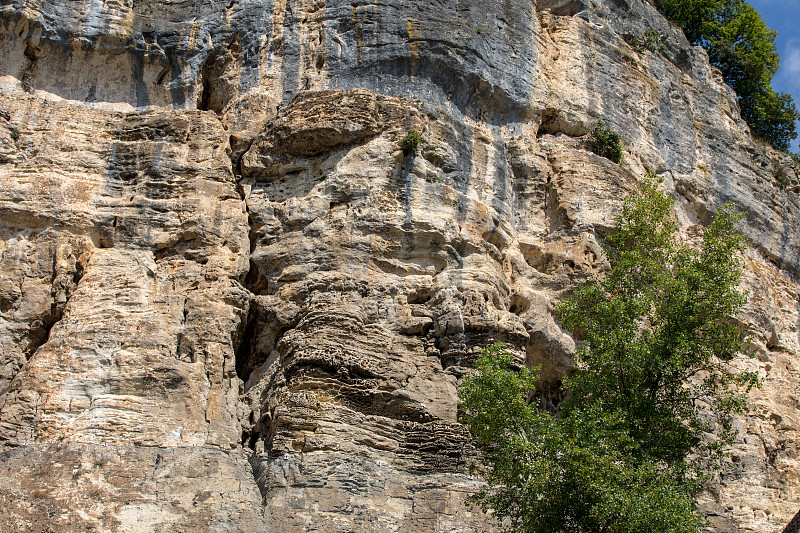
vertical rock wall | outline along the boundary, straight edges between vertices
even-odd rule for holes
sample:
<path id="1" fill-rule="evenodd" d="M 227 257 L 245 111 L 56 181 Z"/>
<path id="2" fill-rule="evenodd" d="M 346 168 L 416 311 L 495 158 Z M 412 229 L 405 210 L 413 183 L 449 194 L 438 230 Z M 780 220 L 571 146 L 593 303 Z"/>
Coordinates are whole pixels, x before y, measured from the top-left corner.
<path id="1" fill-rule="evenodd" d="M 729 201 L 742 211 L 750 246 L 744 258 L 750 301 L 742 314 L 756 358 L 736 361 L 764 377 L 726 469 L 702 497 L 703 508 L 717 531 L 780 531 L 798 508 L 797 412 L 800 243 L 800 177 L 790 158 L 751 141 L 733 95 L 699 50 L 641 0 L 578 0 L 350 3 L 318 0 L 69 2 L 17 0 L 0 8 L 0 312 L 0 499 L 5 509 L 0 530 L 61 531 L 491 531 L 491 520 L 462 502 L 480 485 L 466 473 L 475 453 L 457 417 L 457 385 L 483 344 L 501 339 L 526 363 L 543 365 L 544 402 L 558 402 L 560 377 L 570 368 L 575 347 L 553 316 L 554 303 L 578 281 L 602 274 L 605 265 L 599 240 L 610 228 L 620 204 L 646 169 L 660 174 L 676 203 L 685 238 L 695 239 L 716 208 Z M 619 166 L 588 151 L 584 127 L 599 118 L 621 134 L 627 153 Z M 414 128 L 424 139 L 415 155 L 401 151 L 399 141 Z M 663 47 L 653 52 L 636 43 L 647 29 L 660 32 Z"/>

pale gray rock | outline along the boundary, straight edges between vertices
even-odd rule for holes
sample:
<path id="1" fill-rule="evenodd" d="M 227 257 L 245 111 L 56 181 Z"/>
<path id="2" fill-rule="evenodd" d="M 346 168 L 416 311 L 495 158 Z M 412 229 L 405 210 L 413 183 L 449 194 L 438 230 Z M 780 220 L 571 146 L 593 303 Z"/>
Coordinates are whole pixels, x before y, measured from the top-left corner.
<path id="1" fill-rule="evenodd" d="M 205 531 L 232 533 L 269 531 L 260 511 L 260 492 L 250 473 L 251 467 L 241 454 L 204 447 L 97 446 L 85 444 L 39 444 L 14 448 L 0 454 L 0 500 L 5 511 L 0 518 L 0 531 L 71 533 L 82 531 Z"/>

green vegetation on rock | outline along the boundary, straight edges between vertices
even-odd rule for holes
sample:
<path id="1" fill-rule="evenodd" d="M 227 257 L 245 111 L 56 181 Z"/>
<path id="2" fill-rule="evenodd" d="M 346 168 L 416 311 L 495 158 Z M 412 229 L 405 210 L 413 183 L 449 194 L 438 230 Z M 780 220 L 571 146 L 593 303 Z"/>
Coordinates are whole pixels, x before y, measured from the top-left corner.
<path id="1" fill-rule="evenodd" d="M 637 51 L 642 52 L 648 50 L 654 53 L 662 53 L 666 51 L 666 47 L 664 46 L 662 37 L 656 30 L 648 30 L 640 35 L 631 37 L 627 39 L 629 42 Z"/>
<path id="2" fill-rule="evenodd" d="M 706 525 L 693 499 L 709 476 L 719 469 L 723 451 L 734 436 L 730 416 L 745 409 L 744 393 L 758 382 L 755 373 L 736 372 L 727 364 L 740 349 L 744 336 L 733 319 L 746 297 L 737 290 L 742 271 L 737 256 L 745 240 L 733 230 L 738 217 L 726 205 L 706 230 L 700 251 L 679 243 L 676 237 L 677 224 L 671 216 L 672 200 L 657 189 L 657 182 L 652 177 L 642 182 L 643 194 L 627 198 L 613 234 L 605 242 L 612 268 L 604 280 L 583 284 L 557 308 L 562 321 L 582 341 L 573 372 L 562 381 L 568 396 L 557 414 L 543 411 L 530 400 L 538 378 L 538 369 L 511 370 L 516 361 L 501 343 L 486 347 L 476 364 L 477 372 L 465 378 L 460 392 L 464 423 L 469 426 L 485 461 L 472 469 L 489 483 L 474 499 L 483 509 L 492 509 L 509 531 L 530 533 L 603 532 L 696 533 Z"/>
<path id="3" fill-rule="evenodd" d="M 681 27 L 692 44 L 701 45 L 707 50 L 711 64 L 719 68 L 726 82 L 737 92 L 743 118 L 747 121 L 754 136 L 766 141 L 779 150 L 788 150 L 790 143 L 797 135 L 795 122 L 800 116 L 790 95 L 775 92 L 771 86 L 771 82 L 781 63 L 774 42 L 777 32 L 770 30 L 756 10 L 743 0 L 656 0 L 657 8 L 670 20 Z"/>
<path id="4" fill-rule="evenodd" d="M 597 154 L 619 164 L 623 158 L 623 152 L 619 134 L 618 134 L 605 125 L 602 121 L 598 120 L 597 122 L 591 124 L 588 131 L 592 138 L 592 151 Z"/>
<path id="5" fill-rule="evenodd" d="M 400 146 L 403 151 L 404 155 L 409 155 L 415 153 L 421 141 L 421 137 L 420 133 L 412 129 L 401 141 Z"/>

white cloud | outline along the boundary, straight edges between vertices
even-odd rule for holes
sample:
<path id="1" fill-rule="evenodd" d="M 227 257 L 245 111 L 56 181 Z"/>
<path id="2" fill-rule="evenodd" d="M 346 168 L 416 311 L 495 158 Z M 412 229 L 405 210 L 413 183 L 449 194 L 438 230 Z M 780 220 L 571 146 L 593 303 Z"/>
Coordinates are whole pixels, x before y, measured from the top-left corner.
<path id="1" fill-rule="evenodd" d="M 781 67 L 775 81 L 793 93 L 800 90 L 800 39 L 792 39 L 786 45 L 781 56 Z"/>
<path id="2" fill-rule="evenodd" d="M 778 73 L 773 80 L 772 87 L 779 92 L 785 92 L 791 94 L 797 106 L 800 110 L 800 39 L 796 38 L 791 38 L 785 45 L 781 53 L 781 67 Z M 791 143 L 790 150 L 794 152 L 800 152 L 800 136 Z M 800 133 L 800 122 L 798 122 L 798 131 Z"/>

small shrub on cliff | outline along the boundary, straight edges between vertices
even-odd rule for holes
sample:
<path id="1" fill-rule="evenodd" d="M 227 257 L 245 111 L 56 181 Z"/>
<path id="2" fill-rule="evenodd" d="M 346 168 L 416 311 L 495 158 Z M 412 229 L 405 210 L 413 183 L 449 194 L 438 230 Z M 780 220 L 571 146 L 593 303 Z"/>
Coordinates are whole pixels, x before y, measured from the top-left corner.
<path id="1" fill-rule="evenodd" d="M 588 131 L 591 136 L 592 148 L 593 152 L 618 164 L 622 162 L 623 152 L 619 134 L 610 129 L 600 120 L 589 126 Z"/>
<path id="2" fill-rule="evenodd" d="M 406 156 L 415 153 L 421 141 L 421 137 L 420 133 L 412 129 L 401 141 L 400 146 Z"/>
<path id="3" fill-rule="evenodd" d="M 628 197 L 613 234 L 605 243 L 612 268 L 604 280 L 581 285 L 557 309 L 565 327 L 580 332 L 583 343 L 576 355 L 576 366 L 563 383 L 569 394 L 558 415 L 551 415 L 527 400 L 537 381 L 537 369 L 509 370 L 514 358 L 500 343 L 485 348 L 476 365 L 478 372 L 466 378 L 460 391 L 464 423 L 468 425 L 486 461 L 473 469 L 488 482 L 488 488 L 475 496 L 475 501 L 506 522 L 508 531 L 532 533 L 602 532 L 627 533 L 697 533 L 706 525 L 693 499 L 709 475 L 718 470 L 723 447 L 732 440 L 731 415 L 744 409 L 744 392 L 757 383 L 755 374 L 734 372 L 727 364 L 740 348 L 744 336 L 732 319 L 745 300 L 737 288 L 742 273 L 737 255 L 743 246 L 743 238 L 733 230 L 737 217 L 726 205 L 705 232 L 703 247 L 698 251 L 676 241 L 677 224 L 671 216 L 672 200 L 657 190 L 655 180 L 644 181 L 642 195 Z M 709 411 L 701 415 L 696 400 L 707 402 Z M 705 437 L 714 429 L 717 439 Z"/>
<path id="4" fill-rule="evenodd" d="M 630 38 L 630 44 L 640 53 L 648 50 L 654 53 L 662 53 L 666 51 L 666 47 L 664 45 L 662 36 L 655 30 L 648 30 L 641 34 Z"/>

